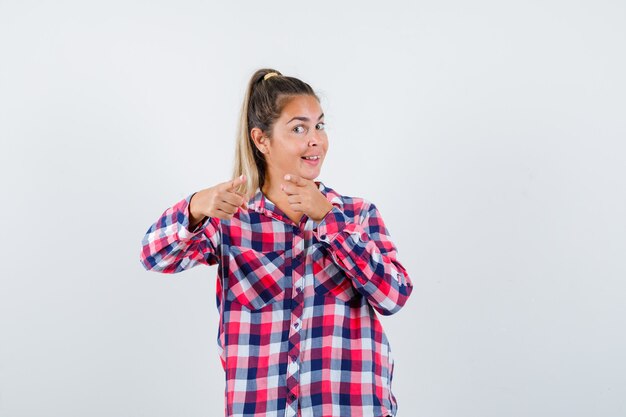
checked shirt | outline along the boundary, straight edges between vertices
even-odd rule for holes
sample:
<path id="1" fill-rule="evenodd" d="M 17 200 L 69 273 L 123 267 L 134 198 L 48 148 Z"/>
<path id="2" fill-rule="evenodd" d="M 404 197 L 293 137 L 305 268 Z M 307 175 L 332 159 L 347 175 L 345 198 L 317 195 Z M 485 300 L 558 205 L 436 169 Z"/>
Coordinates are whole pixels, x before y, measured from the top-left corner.
<path id="1" fill-rule="evenodd" d="M 297 225 L 258 190 L 248 202 L 248 209 L 239 209 L 230 220 L 207 217 L 195 230 L 189 230 L 189 204 L 193 193 L 166 210 L 148 230 L 143 239 L 140 260 L 145 269 L 165 273 L 177 273 L 200 264 L 217 266 L 216 300 L 219 316 L 217 342 L 220 359 L 225 372 L 225 416 L 328 417 L 360 416 L 379 417 L 397 414 L 397 403 L 391 389 L 394 364 L 389 342 L 376 314 L 391 315 L 402 309 L 412 291 L 412 283 L 405 269 L 396 258 L 397 250 L 377 208 L 365 199 L 340 195 L 320 181 L 315 182 L 334 208 L 318 223 L 304 215 Z"/>

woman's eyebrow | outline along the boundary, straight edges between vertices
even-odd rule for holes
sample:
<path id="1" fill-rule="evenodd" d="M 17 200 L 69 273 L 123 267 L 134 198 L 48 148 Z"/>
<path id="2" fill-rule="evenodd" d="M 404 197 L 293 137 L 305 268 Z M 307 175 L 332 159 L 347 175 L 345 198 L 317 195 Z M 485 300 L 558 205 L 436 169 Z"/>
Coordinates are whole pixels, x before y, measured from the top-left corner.
<path id="1" fill-rule="evenodd" d="M 310 120 L 308 117 L 302 116 L 298 116 L 294 117 L 285 124 L 288 124 L 295 120 L 305 121 L 309 121 Z M 324 115 L 322 112 L 318 118 L 318 122 Z"/>

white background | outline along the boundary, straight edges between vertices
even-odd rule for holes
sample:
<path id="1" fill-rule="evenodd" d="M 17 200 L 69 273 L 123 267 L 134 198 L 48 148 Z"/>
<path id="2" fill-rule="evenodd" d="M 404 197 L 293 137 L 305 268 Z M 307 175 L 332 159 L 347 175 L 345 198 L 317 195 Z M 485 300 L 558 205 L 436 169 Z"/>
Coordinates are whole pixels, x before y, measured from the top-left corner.
<path id="1" fill-rule="evenodd" d="M 357 2 L 55 1 L 0 1 L 1 274 L 0 289 L 0 413 L 2 417 L 220 416 L 224 408 L 224 376 L 217 352 L 216 267 L 198 267 L 173 276 L 144 271 L 139 262 L 140 242 L 147 229 L 167 207 L 194 191 L 229 179 L 238 114 L 247 80 L 257 68 L 270 67 L 308 82 L 321 96 L 331 146 L 320 179 L 342 194 L 365 197 L 379 207 L 415 287 L 403 310 L 382 320 L 396 361 L 393 385 L 401 417 L 626 416 L 626 263 L 626 81 L 626 7 L 623 1 L 414 1 Z"/>

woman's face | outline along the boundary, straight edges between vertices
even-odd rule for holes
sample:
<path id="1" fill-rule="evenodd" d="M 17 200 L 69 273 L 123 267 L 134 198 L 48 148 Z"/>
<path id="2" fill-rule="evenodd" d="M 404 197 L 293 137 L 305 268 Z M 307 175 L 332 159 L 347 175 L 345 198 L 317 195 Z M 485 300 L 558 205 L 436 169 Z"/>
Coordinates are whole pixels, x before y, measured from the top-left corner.
<path id="1" fill-rule="evenodd" d="M 266 143 L 267 148 L 265 155 L 268 168 L 268 174 L 274 182 L 280 182 L 287 173 L 293 174 L 312 181 L 319 176 L 328 147 L 328 140 L 325 129 L 323 112 L 319 103 L 315 97 L 308 95 L 299 95 L 290 100 L 275 123 L 273 129 L 273 136 Z M 317 157 L 310 159 L 303 158 L 308 156 Z"/>

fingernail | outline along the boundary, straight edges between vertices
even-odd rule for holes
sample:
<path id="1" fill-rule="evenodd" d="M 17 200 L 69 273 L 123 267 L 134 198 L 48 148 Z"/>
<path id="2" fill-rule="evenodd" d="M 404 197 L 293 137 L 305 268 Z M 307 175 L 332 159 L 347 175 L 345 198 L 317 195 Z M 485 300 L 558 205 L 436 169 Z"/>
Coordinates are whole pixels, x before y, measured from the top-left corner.
<path id="1" fill-rule="evenodd" d="M 240 177 L 241 180 L 244 180 L 245 179 L 245 175 L 243 173 Z"/>

